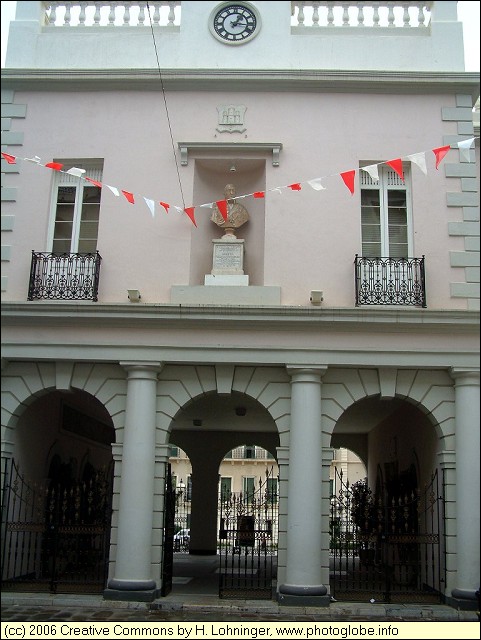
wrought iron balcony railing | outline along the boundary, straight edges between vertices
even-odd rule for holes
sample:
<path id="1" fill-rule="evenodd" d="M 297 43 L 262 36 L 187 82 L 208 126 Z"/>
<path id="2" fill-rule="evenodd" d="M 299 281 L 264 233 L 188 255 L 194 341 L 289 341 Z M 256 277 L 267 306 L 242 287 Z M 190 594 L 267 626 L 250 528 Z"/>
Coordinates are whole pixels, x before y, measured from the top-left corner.
<path id="1" fill-rule="evenodd" d="M 425 264 L 424 257 L 418 258 L 361 257 L 356 254 L 355 261 L 355 280 L 356 306 L 367 305 L 396 305 L 426 307 L 425 274 Z"/>
<path id="2" fill-rule="evenodd" d="M 96 302 L 98 298 L 98 290 L 101 261 L 101 257 L 98 252 L 82 254 L 78 253 L 66 253 L 62 254 L 44 253 L 32 251 L 32 257 L 28 296 L 28 300 L 90 300 Z"/>

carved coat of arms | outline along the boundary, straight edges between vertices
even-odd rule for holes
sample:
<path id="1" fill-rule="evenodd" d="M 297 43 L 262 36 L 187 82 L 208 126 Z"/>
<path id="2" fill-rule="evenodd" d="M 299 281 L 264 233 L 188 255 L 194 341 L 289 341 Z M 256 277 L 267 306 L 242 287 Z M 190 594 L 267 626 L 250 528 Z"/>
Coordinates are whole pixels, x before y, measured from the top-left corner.
<path id="1" fill-rule="evenodd" d="M 247 129 L 244 124 L 244 119 L 246 108 L 244 105 L 221 105 L 217 107 L 218 115 L 218 125 L 216 130 L 220 132 L 243 132 Z"/>

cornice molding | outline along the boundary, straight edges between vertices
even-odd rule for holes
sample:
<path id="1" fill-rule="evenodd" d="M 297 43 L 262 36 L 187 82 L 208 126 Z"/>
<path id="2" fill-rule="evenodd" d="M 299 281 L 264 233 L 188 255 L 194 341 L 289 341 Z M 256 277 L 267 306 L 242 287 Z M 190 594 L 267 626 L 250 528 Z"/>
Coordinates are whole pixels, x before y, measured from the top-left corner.
<path id="1" fill-rule="evenodd" d="M 417 94 L 436 93 L 450 91 L 472 94 L 474 102 L 479 96 L 480 74 L 476 72 L 398 72 L 370 70 L 364 71 L 282 70 L 254 70 L 250 69 L 228 70 L 215 69 L 179 70 L 166 69 L 161 71 L 150 69 L 104 69 L 100 70 L 74 69 L 22 69 L 8 68 L 2 70 L 1 78 L 5 88 L 48 91 L 57 90 L 146 90 L 159 91 L 163 88 L 170 91 L 211 90 L 235 91 L 241 87 L 243 91 L 325 91 L 332 90 L 337 92 L 392 93 L 396 91 Z"/>
<path id="2" fill-rule="evenodd" d="M 52 327 L 74 323 L 80 326 L 130 327 L 134 323 L 136 328 L 168 326 L 172 324 L 180 328 L 190 328 L 210 326 L 220 325 L 224 328 L 251 328 L 271 330 L 314 329 L 345 331 L 361 333 L 368 331 L 408 332 L 413 331 L 423 333 L 435 331 L 439 333 L 479 333 L 480 311 L 414 309 L 410 308 L 321 308 L 290 306 L 273 307 L 269 306 L 225 305 L 142 304 L 138 305 L 127 304 L 51 302 L 3 302 L 1 306 L 2 323 L 5 328 L 9 326 L 45 326 Z"/>

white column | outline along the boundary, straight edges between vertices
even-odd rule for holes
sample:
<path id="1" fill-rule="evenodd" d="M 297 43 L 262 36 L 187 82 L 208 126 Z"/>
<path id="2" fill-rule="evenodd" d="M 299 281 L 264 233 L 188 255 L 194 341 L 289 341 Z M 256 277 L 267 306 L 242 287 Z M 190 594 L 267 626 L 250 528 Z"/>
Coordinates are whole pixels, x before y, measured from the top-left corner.
<path id="1" fill-rule="evenodd" d="M 152 576 L 152 548 L 153 506 L 155 467 L 155 442 L 156 392 L 157 378 L 161 366 L 143 363 L 121 363 L 128 372 L 126 410 L 119 501 L 117 544 L 115 575 L 109 582 L 105 598 L 114 598 L 112 591 L 124 592 L 132 600 L 134 592 L 145 592 L 155 590 L 156 583 Z M 138 599 L 147 599 L 145 594 Z"/>
<path id="2" fill-rule="evenodd" d="M 479 501 L 480 497 L 479 484 L 479 447 L 480 443 L 479 434 L 480 425 L 479 404 L 479 370 L 455 368 L 450 371 L 455 383 L 454 387 L 456 408 L 456 507 L 457 539 L 456 543 L 457 553 L 457 588 L 452 591 L 453 598 L 474 600 L 476 590 L 480 588 L 479 565 L 480 560 L 479 547 L 480 532 L 479 521 Z"/>
<path id="3" fill-rule="evenodd" d="M 321 546 L 322 450 L 321 427 L 321 378 L 326 368 L 289 367 L 288 372 L 291 376 L 291 417 L 289 451 L 289 467 L 287 521 L 287 553 L 286 582 L 279 587 L 280 599 L 290 604 L 294 601 L 303 599 L 307 605 L 328 593 L 321 580 Z"/>
<path id="4" fill-rule="evenodd" d="M 457 561 L 457 588 L 452 591 L 453 598 L 474 600 L 476 591 L 480 586 L 480 427 L 480 371 L 455 368 L 450 371 L 455 381 L 455 432 L 456 454 L 456 485 Z"/>

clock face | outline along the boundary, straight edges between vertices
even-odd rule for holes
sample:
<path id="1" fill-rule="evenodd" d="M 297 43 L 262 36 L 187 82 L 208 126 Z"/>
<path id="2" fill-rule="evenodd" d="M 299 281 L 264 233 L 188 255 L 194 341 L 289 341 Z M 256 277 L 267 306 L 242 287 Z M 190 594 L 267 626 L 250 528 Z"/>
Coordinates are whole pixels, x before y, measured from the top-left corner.
<path id="1" fill-rule="evenodd" d="M 228 4 L 215 11 L 211 19 L 211 30 L 214 36 L 226 43 L 233 44 L 240 44 L 249 40 L 257 34 L 260 24 L 260 18 L 253 8 L 245 4 Z"/>

